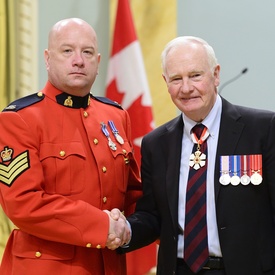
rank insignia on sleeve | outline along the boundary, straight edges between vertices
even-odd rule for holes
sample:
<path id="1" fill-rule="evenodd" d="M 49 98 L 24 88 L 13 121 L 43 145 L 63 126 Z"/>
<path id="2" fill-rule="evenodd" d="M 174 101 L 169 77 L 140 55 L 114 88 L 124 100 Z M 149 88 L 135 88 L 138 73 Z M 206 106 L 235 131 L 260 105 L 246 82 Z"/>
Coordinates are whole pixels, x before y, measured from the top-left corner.
<path id="1" fill-rule="evenodd" d="M 3 151 L 1 151 L 1 155 L 2 163 L 0 163 L 0 181 L 8 186 L 11 186 L 17 177 L 19 176 L 28 169 L 30 168 L 29 157 L 29 152 L 27 151 L 23 152 L 13 159 L 12 158 L 13 153 L 13 149 L 9 148 L 10 147 L 5 147 Z M 9 164 L 4 164 L 4 162 L 9 162 Z"/>
<path id="2" fill-rule="evenodd" d="M 1 157 L 3 162 L 6 162 L 11 160 L 12 159 L 13 149 L 7 147 L 6 146 L 2 152 L 1 150 Z"/>

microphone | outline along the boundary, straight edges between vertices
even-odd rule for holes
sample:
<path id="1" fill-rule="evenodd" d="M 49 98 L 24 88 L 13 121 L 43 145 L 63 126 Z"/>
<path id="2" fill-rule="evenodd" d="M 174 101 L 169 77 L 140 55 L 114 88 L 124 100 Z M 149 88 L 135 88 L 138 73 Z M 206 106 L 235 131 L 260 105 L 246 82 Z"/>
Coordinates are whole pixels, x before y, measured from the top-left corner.
<path id="1" fill-rule="evenodd" d="M 222 85 L 221 86 L 219 89 L 219 94 L 221 94 L 221 90 L 222 91 L 224 87 L 233 82 L 239 78 L 248 71 L 248 68 L 244 68 L 240 73 L 231 79 L 227 81 Z"/>

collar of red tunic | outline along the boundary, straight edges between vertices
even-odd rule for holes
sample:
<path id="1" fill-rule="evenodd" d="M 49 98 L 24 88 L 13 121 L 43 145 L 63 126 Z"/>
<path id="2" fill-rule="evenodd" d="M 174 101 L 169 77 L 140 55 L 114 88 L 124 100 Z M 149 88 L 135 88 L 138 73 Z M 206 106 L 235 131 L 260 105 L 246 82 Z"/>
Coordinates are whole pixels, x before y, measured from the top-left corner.
<path id="1" fill-rule="evenodd" d="M 65 92 L 60 91 L 60 90 L 55 87 L 48 81 L 42 92 L 44 94 L 48 97 L 55 101 L 59 104 L 66 107 L 71 108 L 79 109 L 80 108 L 84 108 L 84 109 L 89 106 L 90 102 L 90 94 L 87 94 L 87 95 L 83 97 L 71 95 Z"/>

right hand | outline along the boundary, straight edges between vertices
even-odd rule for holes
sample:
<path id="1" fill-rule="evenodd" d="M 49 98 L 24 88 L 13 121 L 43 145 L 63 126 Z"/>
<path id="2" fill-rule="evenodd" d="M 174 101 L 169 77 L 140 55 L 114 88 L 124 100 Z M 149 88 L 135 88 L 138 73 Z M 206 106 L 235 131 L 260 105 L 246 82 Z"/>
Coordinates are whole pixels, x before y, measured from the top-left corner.
<path id="1" fill-rule="evenodd" d="M 106 210 L 103 211 L 108 214 L 109 218 L 109 230 L 108 237 L 106 242 L 106 246 L 110 249 L 113 250 L 124 244 L 129 242 L 130 240 L 131 234 L 130 229 L 127 225 L 125 216 L 121 213 L 119 209 L 115 208 L 114 209 L 110 211 Z"/>

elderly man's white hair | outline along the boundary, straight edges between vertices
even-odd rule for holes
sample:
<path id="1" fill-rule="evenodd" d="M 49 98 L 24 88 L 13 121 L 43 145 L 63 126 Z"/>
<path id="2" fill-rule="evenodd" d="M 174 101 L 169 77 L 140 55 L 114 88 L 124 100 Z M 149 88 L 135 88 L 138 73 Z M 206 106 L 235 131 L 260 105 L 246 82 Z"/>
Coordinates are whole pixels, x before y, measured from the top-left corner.
<path id="1" fill-rule="evenodd" d="M 187 44 L 193 43 L 201 45 L 204 47 L 208 56 L 208 60 L 210 68 L 214 73 L 214 69 L 218 63 L 217 60 L 215 53 L 212 47 L 204 40 L 198 37 L 190 36 L 182 36 L 175 38 L 169 42 L 168 43 L 165 47 L 161 55 L 161 60 L 163 72 L 165 72 L 166 58 L 171 49 L 182 45 Z"/>

